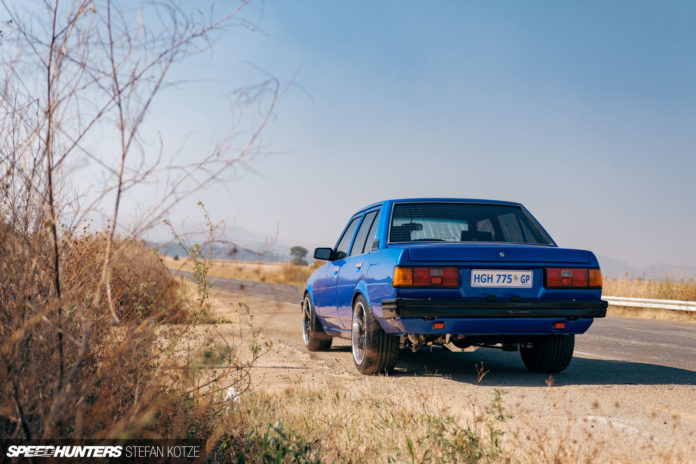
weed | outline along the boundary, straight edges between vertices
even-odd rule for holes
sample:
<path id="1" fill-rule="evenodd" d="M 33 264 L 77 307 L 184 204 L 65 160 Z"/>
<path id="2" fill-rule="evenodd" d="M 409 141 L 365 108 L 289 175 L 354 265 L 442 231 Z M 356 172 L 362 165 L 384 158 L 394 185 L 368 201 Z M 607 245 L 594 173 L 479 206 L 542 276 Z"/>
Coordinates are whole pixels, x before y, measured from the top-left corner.
<path id="1" fill-rule="evenodd" d="M 211 462 L 229 462 L 235 460 L 240 463 L 296 463 L 317 464 L 321 462 L 315 443 L 310 443 L 294 431 L 287 431 L 279 420 L 274 423 L 266 425 L 264 429 L 254 428 L 246 437 L 241 439 L 229 436 L 219 442 L 211 458 Z"/>
<path id="2" fill-rule="evenodd" d="M 483 362 L 480 362 L 480 364 L 475 364 L 476 369 L 477 373 L 477 385 L 481 385 L 480 384 L 483 379 L 489 372 L 489 371 L 484 368 Z"/>
<path id="3" fill-rule="evenodd" d="M 406 438 L 406 449 L 411 462 L 416 463 L 434 462 L 449 463 L 470 463 L 493 462 L 506 455 L 502 442 L 503 432 L 500 428 L 500 424 L 512 417 L 505 413 L 502 400 L 503 390 L 495 390 L 493 399 L 487 408 L 483 419 L 477 419 L 472 423 L 462 427 L 453 415 L 429 415 L 420 416 L 417 420 L 424 424 L 425 431 L 422 435 L 415 438 L 416 447 L 411 437 Z M 396 457 L 390 455 L 389 462 L 397 462 Z M 426 450 L 420 452 L 415 448 Z"/>
<path id="4" fill-rule="evenodd" d="M 174 237 L 178 244 L 184 251 L 188 257 L 192 265 L 192 277 L 196 287 L 197 295 L 198 311 L 200 319 L 207 319 L 210 314 L 210 304 L 209 300 L 210 292 L 210 286 L 208 280 L 208 274 L 211 266 L 213 247 L 215 240 L 215 228 L 207 211 L 202 200 L 197 203 L 202 210 L 205 220 L 208 234 L 207 239 L 207 256 L 204 252 L 204 245 L 196 244 L 190 247 L 185 246 L 182 238 L 176 231 L 172 224 L 167 220 L 163 221 L 171 230 Z"/>

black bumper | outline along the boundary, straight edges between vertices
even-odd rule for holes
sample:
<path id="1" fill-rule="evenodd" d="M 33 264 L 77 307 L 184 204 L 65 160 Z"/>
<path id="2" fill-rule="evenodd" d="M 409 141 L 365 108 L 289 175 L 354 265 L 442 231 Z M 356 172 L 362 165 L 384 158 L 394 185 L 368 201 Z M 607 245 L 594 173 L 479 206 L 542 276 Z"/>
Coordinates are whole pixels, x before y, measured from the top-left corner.
<path id="1" fill-rule="evenodd" d="M 608 305 L 607 301 L 599 300 L 466 300 L 397 298 L 382 301 L 382 308 L 383 316 L 387 318 L 400 317 L 420 317 L 429 319 L 458 317 L 465 318 L 542 318 L 557 317 L 570 318 L 591 317 L 596 318 L 605 317 Z"/>

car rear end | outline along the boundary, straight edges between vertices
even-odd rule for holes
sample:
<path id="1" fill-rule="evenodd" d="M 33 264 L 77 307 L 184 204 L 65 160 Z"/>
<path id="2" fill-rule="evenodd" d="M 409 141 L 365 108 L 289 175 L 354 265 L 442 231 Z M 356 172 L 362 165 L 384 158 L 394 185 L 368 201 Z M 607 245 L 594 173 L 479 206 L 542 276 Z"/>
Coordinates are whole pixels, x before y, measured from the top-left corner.
<path id="1" fill-rule="evenodd" d="M 393 281 L 393 297 L 383 299 L 381 307 L 384 327 L 387 332 L 426 334 L 478 335 L 578 334 L 587 331 L 594 317 L 603 317 L 606 313 L 606 305 L 601 299 L 601 274 L 596 258 L 588 251 L 554 248 L 541 249 L 528 245 L 494 244 L 468 244 L 456 245 L 412 245 L 405 249 L 399 264 L 395 267 Z"/>
<path id="2" fill-rule="evenodd" d="M 586 332 L 596 317 L 605 317 L 607 304 L 601 300 L 601 273 L 596 257 L 589 251 L 559 248 L 531 215 L 520 204 L 495 202 L 414 201 L 393 204 L 388 247 L 402 250 L 393 271 L 391 290 L 378 306 L 379 320 L 385 332 L 401 336 L 409 345 L 438 344 L 461 347 L 476 346 L 495 346 L 507 349 L 539 350 L 548 343 L 570 343 L 571 357 L 573 335 Z M 570 360 L 567 345 L 563 350 L 568 360 L 553 365 L 541 363 L 536 370 L 561 371 Z"/>

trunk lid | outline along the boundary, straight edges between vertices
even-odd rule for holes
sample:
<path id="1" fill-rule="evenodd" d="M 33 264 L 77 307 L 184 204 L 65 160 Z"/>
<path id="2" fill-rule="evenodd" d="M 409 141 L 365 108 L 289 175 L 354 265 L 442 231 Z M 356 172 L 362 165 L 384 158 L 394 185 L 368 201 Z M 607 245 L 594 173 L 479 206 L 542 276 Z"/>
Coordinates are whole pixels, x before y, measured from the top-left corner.
<path id="1" fill-rule="evenodd" d="M 583 264 L 589 264 L 591 260 L 591 253 L 584 250 L 569 249 L 547 246 L 497 243 L 498 244 L 479 244 L 470 243 L 446 244 L 432 244 L 411 246 L 408 250 L 410 261 L 414 263 L 425 262 L 435 262 L 462 263 L 467 262 L 508 263 Z"/>

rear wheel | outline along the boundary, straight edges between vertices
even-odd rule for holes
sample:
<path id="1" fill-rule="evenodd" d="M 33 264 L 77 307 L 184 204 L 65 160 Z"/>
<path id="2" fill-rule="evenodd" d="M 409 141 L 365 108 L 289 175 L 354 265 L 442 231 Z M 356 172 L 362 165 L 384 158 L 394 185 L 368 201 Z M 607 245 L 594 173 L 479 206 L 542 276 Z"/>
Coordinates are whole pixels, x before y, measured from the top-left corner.
<path id="1" fill-rule="evenodd" d="M 305 295 L 302 306 L 303 314 L 303 338 L 306 348 L 310 351 L 324 351 L 330 349 L 332 342 L 332 337 L 325 333 L 315 313 L 314 308 L 309 295 Z"/>
<path id="2" fill-rule="evenodd" d="M 398 357 L 399 339 L 386 333 L 372 313 L 364 297 L 360 294 L 353 305 L 353 312 L 351 336 L 351 345 L 354 361 L 357 368 L 363 374 L 370 375 L 387 371 L 393 368 Z"/>
<path id="3" fill-rule="evenodd" d="M 574 335 L 558 335 L 543 337 L 534 340 L 531 347 L 526 347 L 525 344 L 520 344 L 520 351 L 522 359 L 526 367 L 532 372 L 555 373 L 562 371 L 567 368 L 572 359 L 574 348 Z"/>

